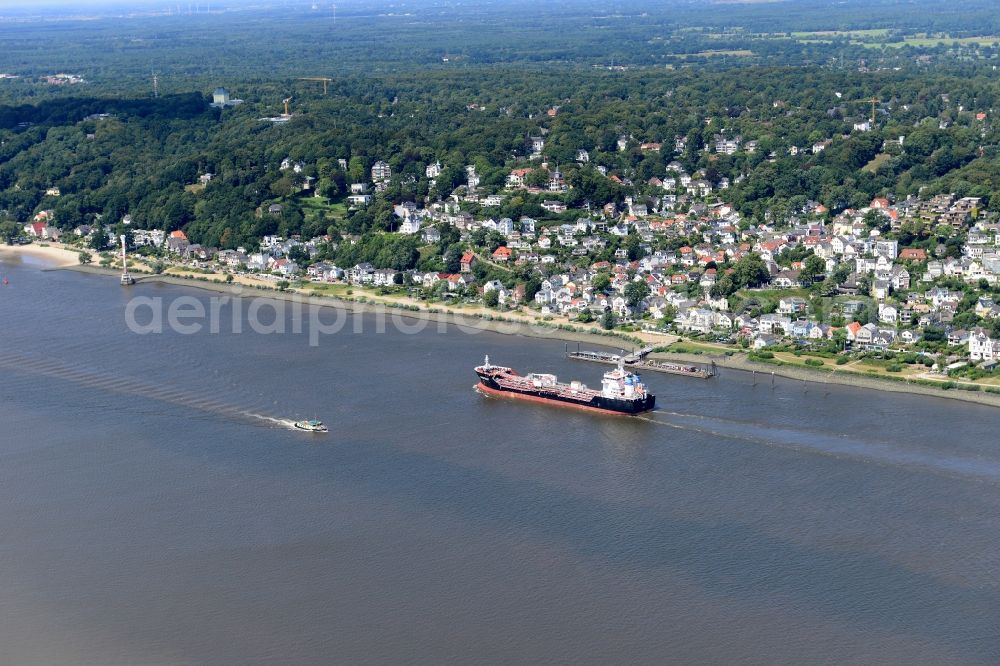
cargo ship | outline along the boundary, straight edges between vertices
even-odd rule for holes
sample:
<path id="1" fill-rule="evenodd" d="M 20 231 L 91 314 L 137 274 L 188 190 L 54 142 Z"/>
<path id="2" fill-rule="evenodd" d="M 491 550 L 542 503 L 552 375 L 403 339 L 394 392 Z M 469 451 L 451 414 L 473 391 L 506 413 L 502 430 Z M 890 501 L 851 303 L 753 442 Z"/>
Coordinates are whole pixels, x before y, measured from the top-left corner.
<path id="1" fill-rule="evenodd" d="M 522 376 L 510 368 L 492 365 L 487 355 L 484 364 L 474 369 L 480 381 L 476 388 L 484 394 L 532 401 L 605 413 L 631 415 L 651 411 L 655 404 L 655 395 L 649 393 L 637 374 L 625 370 L 624 365 L 620 360 L 617 368 L 604 374 L 600 390 L 592 389 L 578 381 L 559 383 L 555 375 L 534 373 Z"/>

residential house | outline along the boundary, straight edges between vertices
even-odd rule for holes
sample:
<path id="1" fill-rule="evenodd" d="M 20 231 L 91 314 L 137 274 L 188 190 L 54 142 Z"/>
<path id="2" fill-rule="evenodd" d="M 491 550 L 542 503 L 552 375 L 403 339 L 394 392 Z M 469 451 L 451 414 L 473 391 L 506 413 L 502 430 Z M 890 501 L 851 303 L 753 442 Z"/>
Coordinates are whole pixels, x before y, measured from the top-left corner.
<path id="1" fill-rule="evenodd" d="M 43 238 L 45 231 L 47 225 L 43 222 L 33 222 L 24 225 L 23 230 L 26 235 L 36 238 Z"/>
<path id="2" fill-rule="evenodd" d="M 391 169 L 389 164 L 380 160 L 373 165 L 371 169 L 371 176 L 373 181 L 377 183 L 387 181 L 391 179 Z"/>
<path id="3" fill-rule="evenodd" d="M 440 242 L 441 238 L 441 234 L 437 227 L 432 226 L 424 229 L 422 233 L 422 239 L 427 243 L 431 244 Z"/>
<path id="4" fill-rule="evenodd" d="M 1000 360 L 1000 339 L 993 339 L 988 331 L 982 328 L 975 328 L 968 337 L 969 353 L 970 359 L 974 361 L 996 361 Z"/>
<path id="5" fill-rule="evenodd" d="M 759 317 L 758 324 L 758 330 L 764 334 L 785 334 L 791 331 L 792 323 L 790 317 L 777 314 L 764 314 Z"/>
<path id="6" fill-rule="evenodd" d="M 800 297 L 787 297 L 779 300 L 777 312 L 784 315 L 791 315 L 805 313 L 808 309 L 808 302 L 804 299 Z"/>
<path id="7" fill-rule="evenodd" d="M 395 276 L 397 272 L 391 269 L 376 269 L 372 276 L 372 284 L 376 286 L 392 286 L 395 282 Z"/>
<path id="8" fill-rule="evenodd" d="M 166 239 L 166 233 L 162 230 L 148 230 L 138 229 L 133 232 L 133 244 L 137 246 L 142 246 L 161 247 L 164 243 Z"/>
<path id="9" fill-rule="evenodd" d="M 406 219 L 400 225 L 398 232 L 405 235 L 410 235 L 418 233 L 420 231 L 423 220 L 419 217 L 414 216 Z"/>
<path id="10" fill-rule="evenodd" d="M 796 288 L 801 286 L 799 279 L 800 271 L 795 270 L 785 269 L 780 272 L 773 278 L 771 283 L 773 287 L 785 289 L 788 288 Z"/>
<path id="11" fill-rule="evenodd" d="M 525 186 L 525 178 L 534 170 L 530 168 L 516 168 L 518 169 L 513 169 L 507 178 L 507 186 L 510 188 L 521 188 Z"/>
<path id="12" fill-rule="evenodd" d="M 898 255 L 898 241 L 894 240 L 887 240 L 881 239 L 875 241 L 873 250 L 876 255 L 884 257 L 891 261 L 895 259 Z"/>
<path id="13" fill-rule="evenodd" d="M 371 263 L 364 262 L 356 265 L 348 271 L 348 280 L 354 284 L 369 284 L 373 281 L 374 271 L 375 270 Z"/>
<path id="14" fill-rule="evenodd" d="M 900 310 L 895 305 L 884 303 L 879 303 L 878 308 L 878 317 L 880 322 L 895 325 L 899 323 L 900 317 Z"/>
<path id="15" fill-rule="evenodd" d="M 509 248 L 504 246 L 500 246 L 492 253 L 492 257 L 493 261 L 498 262 L 507 263 L 511 258 L 512 252 Z"/>
<path id="16" fill-rule="evenodd" d="M 299 266 L 294 262 L 288 259 L 283 258 L 275 261 L 272 270 L 286 277 L 294 275 L 299 272 Z"/>
<path id="17" fill-rule="evenodd" d="M 916 248 L 905 248 L 900 251 L 898 258 L 902 261 L 917 262 L 923 262 L 927 260 L 927 254 L 924 249 Z"/>
<path id="18" fill-rule="evenodd" d="M 947 341 L 950 346 L 965 346 L 969 343 L 970 335 L 969 331 L 962 329 L 953 329 L 948 334 Z"/>

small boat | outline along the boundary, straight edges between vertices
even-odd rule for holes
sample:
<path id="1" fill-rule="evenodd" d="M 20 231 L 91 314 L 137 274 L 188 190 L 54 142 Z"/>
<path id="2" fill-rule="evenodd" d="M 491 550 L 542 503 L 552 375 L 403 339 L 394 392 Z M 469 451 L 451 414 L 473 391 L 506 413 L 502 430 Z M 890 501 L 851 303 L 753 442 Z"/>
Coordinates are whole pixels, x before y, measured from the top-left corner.
<path id="1" fill-rule="evenodd" d="M 328 429 L 322 421 L 316 420 L 303 420 L 301 421 L 297 421 L 293 424 L 296 429 L 312 432 L 328 432 Z"/>

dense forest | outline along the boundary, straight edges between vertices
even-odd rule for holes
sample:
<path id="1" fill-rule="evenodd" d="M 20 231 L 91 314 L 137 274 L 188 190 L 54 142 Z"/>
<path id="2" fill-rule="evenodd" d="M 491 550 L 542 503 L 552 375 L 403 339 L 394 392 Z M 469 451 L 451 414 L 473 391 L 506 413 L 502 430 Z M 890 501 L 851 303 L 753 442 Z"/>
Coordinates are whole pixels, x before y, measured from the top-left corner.
<path id="1" fill-rule="evenodd" d="M 706 0 L 639 1 L 613 3 L 583 0 L 542 3 L 519 0 L 492 2 L 414 0 L 386 3 L 374 0 L 335 3 L 292 0 L 271 3 L 213 2 L 213 12 L 188 13 L 187 4 L 132 1 L 119 7 L 85 10 L 73 4 L 71 11 L 79 20 L 58 20 L 59 16 L 8 17 L 3 36 L 7 67 L 27 76 L 73 69 L 90 80 L 127 90 L 141 80 L 148 86 L 151 70 L 162 72 L 165 85 L 183 86 L 186 81 L 257 79 L 278 75 L 301 76 L 423 70 L 429 67 L 452 69 L 477 65 L 589 65 L 730 67 L 751 64 L 822 64 L 841 59 L 897 60 L 920 48 L 874 48 L 874 32 L 887 44 L 904 35 L 946 35 L 953 40 L 1000 34 L 1000 20 L 992 0 L 970 0 L 948 8 L 933 0 L 850 0 L 833 5 L 825 0 L 795 0 L 775 2 L 710 2 Z M 989 39 L 982 52 L 988 57 L 997 53 Z M 41 14 L 30 5 L 21 12 Z"/>
<path id="2" fill-rule="evenodd" d="M 312 10 L 309 3 L 268 10 L 217 7 L 213 14 L 163 15 L 140 11 L 123 18 L 9 20 L 1 36 L 10 77 L 0 80 L 0 207 L 5 218 L 22 222 L 40 210 L 51 209 L 60 228 L 130 216 L 138 228 L 185 229 L 193 241 L 224 248 L 251 243 L 265 234 L 344 234 L 393 229 L 392 205 L 405 201 L 431 202 L 447 199 L 473 165 L 486 192 L 501 191 L 512 168 L 530 164 L 539 183 L 557 169 L 571 187 L 559 196 L 570 208 L 601 205 L 651 193 L 650 179 L 664 177 L 675 159 L 689 173 L 700 171 L 712 184 L 733 183 L 718 195 L 750 220 L 785 219 L 813 200 L 835 212 L 867 203 L 874 196 L 928 195 L 944 191 L 983 198 L 989 208 L 1000 211 L 1000 156 L 992 112 L 1000 99 L 993 45 L 960 43 L 879 48 L 834 31 L 868 30 L 880 35 L 947 33 L 955 39 L 993 34 L 996 19 L 987 2 L 969 2 L 959 12 L 926 11 L 932 4 L 913 1 L 914 12 L 900 12 L 897 2 L 847 2 L 831 12 L 825 2 L 788 3 L 636 5 L 614 11 L 589 3 L 452 5 L 398 5 L 391 13 L 365 4 Z M 343 203 L 351 183 L 364 182 L 377 159 L 388 162 L 394 176 L 370 207 L 348 211 Z M 560 219 L 540 208 L 542 196 L 510 196 L 495 214 Z M 711 147 L 719 135 L 756 143 L 756 150 L 723 154 Z M 245 103 L 221 109 L 210 107 L 212 89 L 222 84 Z M 529 160 L 531 136 L 545 136 L 544 170 Z M 79 75 L 85 82 L 54 85 L 43 78 L 60 71 Z M 284 99 L 291 99 L 292 118 L 280 124 L 261 119 L 281 114 Z M 824 31 L 824 40 L 793 38 L 795 31 Z M 424 169 L 438 161 L 444 171 L 431 181 Z M 299 76 L 330 76 L 329 89 Z M 853 130 L 874 111 L 871 131 Z M 261 213 L 275 202 L 282 204 L 279 215 Z M 280 169 L 285 159 L 302 165 L 300 170 Z M 642 143 L 661 143 L 660 151 L 642 150 Z M 808 148 L 829 141 L 822 153 Z"/>

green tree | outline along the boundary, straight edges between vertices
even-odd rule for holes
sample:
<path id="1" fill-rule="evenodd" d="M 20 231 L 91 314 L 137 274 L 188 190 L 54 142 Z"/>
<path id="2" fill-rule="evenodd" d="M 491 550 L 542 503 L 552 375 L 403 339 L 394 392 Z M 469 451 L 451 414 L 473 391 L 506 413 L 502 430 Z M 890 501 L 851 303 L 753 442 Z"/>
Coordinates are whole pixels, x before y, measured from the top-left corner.
<path id="1" fill-rule="evenodd" d="M 524 297 L 525 301 L 529 302 L 533 300 L 535 296 L 541 288 L 541 281 L 540 277 L 536 275 L 532 275 L 525 283 Z"/>
<path id="2" fill-rule="evenodd" d="M 321 179 L 316 186 L 316 192 L 321 196 L 331 199 L 336 198 L 341 192 L 340 188 L 335 180 Z"/>
<path id="3" fill-rule="evenodd" d="M 871 209 L 864 215 L 863 222 L 868 230 L 877 229 L 882 233 L 887 233 L 891 227 L 891 221 L 889 217 L 875 209 Z"/>
<path id="4" fill-rule="evenodd" d="M 767 266 L 761 257 L 755 253 L 750 253 L 737 261 L 733 268 L 734 271 L 732 275 L 733 283 L 739 288 L 753 288 L 761 286 L 769 280 L 770 276 Z"/>
<path id="5" fill-rule="evenodd" d="M 5 242 L 10 243 L 19 233 L 19 229 L 17 224 L 10 220 L 5 220 L 0 223 L 0 236 Z"/>
<path id="6" fill-rule="evenodd" d="M 943 328 L 935 326 L 927 326 L 924 330 L 923 335 L 923 339 L 928 342 L 939 342 L 946 339 L 946 334 Z"/>
<path id="7" fill-rule="evenodd" d="M 642 301 L 650 295 L 650 288 L 644 280 L 633 280 L 627 284 L 624 290 L 624 294 L 626 301 L 631 307 L 638 307 Z"/>
<path id="8" fill-rule="evenodd" d="M 459 273 L 461 266 L 461 258 L 463 253 L 461 247 L 457 245 L 453 245 L 445 252 L 444 257 L 445 271 L 451 273 Z"/>
<path id="9" fill-rule="evenodd" d="M 102 226 L 98 225 L 93 229 L 89 245 L 92 249 L 100 251 L 108 247 L 110 240 L 108 235 Z"/>
<path id="10" fill-rule="evenodd" d="M 525 183 L 530 186 L 537 187 L 543 186 L 548 182 L 550 175 L 548 170 L 539 167 L 531 171 L 525 178 Z"/>
<path id="11" fill-rule="evenodd" d="M 805 283 L 812 283 L 820 276 L 825 274 L 826 263 L 822 258 L 815 255 L 810 255 L 803 263 L 803 268 L 800 274 L 800 279 Z"/>
<path id="12" fill-rule="evenodd" d="M 631 262 L 642 258 L 643 252 L 641 245 L 641 238 L 634 234 L 629 234 L 624 240 L 623 246 L 624 246 L 628 254 L 628 258 Z"/>
<path id="13" fill-rule="evenodd" d="M 824 280 L 819 287 L 819 293 L 824 296 L 830 297 L 836 294 L 838 289 L 838 284 L 836 280 L 831 277 Z"/>
<path id="14" fill-rule="evenodd" d="M 300 266 L 309 261 L 310 258 L 308 253 L 304 246 L 296 245 L 289 249 L 288 254 L 288 259 L 294 262 Z"/>
<path id="15" fill-rule="evenodd" d="M 364 159 L 359 156 L 354 156 L 350 158 L 348 165 L 348 176 L 352 184 L 365 181 L 366 171 L 366 167 Z"/>
<path id="16" fill-rule="evenodd" d="M 852 268 L 850 264 L 846 262 L 841 262 L 834 271 L 833 276 L 832 276 L 838 285 L 846 281 L 852 272 Z"/>
<path id="17" fill-rule="evenodd" d="M 497 289 L 492 289 L 485 292 L 483 298 L 483 303 L 488 307 L 495 308 L 499 303 L 499 293 Z"/>
<path id="18" fill-rule="evenodd" d="M 675 321 L 677 314 L 677 308 L 672 305 L 668 305 L 662 310 L 663 314 L 660 320 L 660 324 L 662 327 L 666 327 L 670 325 Z"/>
<path id="19" fill-rule="evenodd" d="M 602 315 L 601 322 L 601 326 L 606 330 L 610 330 L 614 329 L 617 323 L 617 318 L 612 310 L 608 310 Z"/>
<path id="20" fill-rule="evenodd" d="M 736 290 L 736 287 L 731 277 L 727 274 L 723 274 L 711 288 L 710 291 L 710 295 L 714 298 L 718 299 L 718 298 L 731 296 Z"/>

